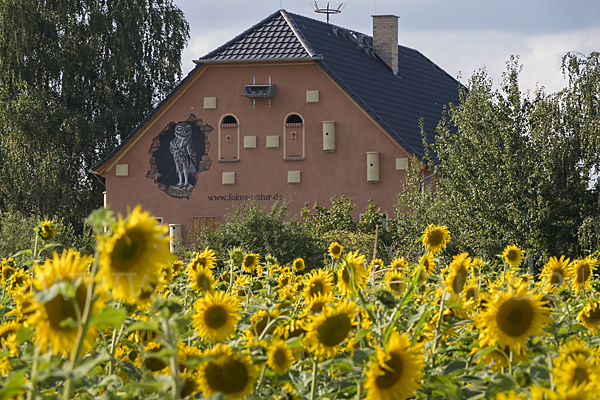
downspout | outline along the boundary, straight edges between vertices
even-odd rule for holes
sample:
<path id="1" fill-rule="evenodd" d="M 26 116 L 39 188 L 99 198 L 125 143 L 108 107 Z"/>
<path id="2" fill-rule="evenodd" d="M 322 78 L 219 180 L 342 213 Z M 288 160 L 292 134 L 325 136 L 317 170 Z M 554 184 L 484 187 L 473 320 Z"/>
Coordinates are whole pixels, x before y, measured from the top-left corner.
<path id="1" fill-rule="evenodd" d="M 434 170 L 432 174 L 421 179 L 421 197 L 423 200 L 424 196 L 424 191 L 425 181 L 433 177 L 437 174 L 437 167 L 438 166 L 434 167 Z"/>

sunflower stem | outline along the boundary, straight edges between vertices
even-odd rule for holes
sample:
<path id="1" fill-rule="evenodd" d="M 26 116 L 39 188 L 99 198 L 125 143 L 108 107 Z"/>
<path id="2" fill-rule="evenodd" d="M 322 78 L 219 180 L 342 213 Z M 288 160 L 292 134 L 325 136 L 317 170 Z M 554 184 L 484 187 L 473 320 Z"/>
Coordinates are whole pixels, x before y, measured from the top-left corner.
<path id="1" fill-rule="evenodd" d="M 263 364 L 258 382 L 255 390 L 257 395 L 260 389 L 265 375 L 267 363 Z"/>
<path id="2" fill-rule="evenodd" d="M 432 365 L 431 369 L 434 369 L 436 361 L 435 355 L 438 343 L 441 336 L 441 327 L 443 318 L 444 306 L 445 304 L 444 299 L 444 295 L 441 296 L 440 301 L 438 320 L 436 326 L 434 341 L 432 348 Z"/>
<path id="3" fill-rule="evenodd" d="M 233 288 L 233 260 L 230 260 L 229 276 L 230 280 L 228 290 L 227 288 L 227 293 L 232 292 Z"/>
<path id="4" fill-rule="evenodd" d="M 508 371 L 510 376 L 514 375 L 513 374 L 514 355 L 514 351 L 511 349 L 509 349 L 509 360 L 508 365 L 509 371 Z"/>
<path id="5" fill-rule="evenodd" d="M 33 363 L 30 377 L 30 381 L 32 388 L 28 393 L 27 400 L 35 400 L 37 397 L 37 372 L 39 364 L 39 360 L 40 350 L 39 345 L 36 345 L 34 349 Z"/>
<path id="6" fill-rule="evenodd" d="M 74 348 L 71 354 L 70 366 L 70 370 L 74 369 L 76 363 L 82 348 L 87 331 L 91 314 L 92 305 L 93 299 L 95 295 L 96 283 L 95 277 L 98 269 L 99 250 L 96 248 L 94 260 L 92 264 L 90 273 L 91 277 L 84 308 L 81 318 L 78 322 L 79 328 Z M 63 395 L 63 400 L 70 400 L 73 387 L 73 382 L 71 378 L 67 378 Z"/>
<path id="7" fill-rule="evenodd" d="M 179 368 L 177 360 L 177 355 L 173 354 L 170 358 L 170 368 L 171 376 L 173 381 L 172 390 L 172 400 L 178 400 L 180 397 L 180 387 L 179 372 Z M 168 321 L 168 317 L 164 317 L 162 320 L 163 328 L 166 339 L 167 344 L 170 350 L 176 349 L 175 339 L 173 336 L 173 332 L 170 327 Z"/>
<path id="8" fill-rule="evenodd" d="M 317 357 L 313 358 L 313 369 L 312 380 L 311 389 L 310 400 L 315 400 L 316 398 L 317 379 L 318 377 L 318 363 L 316 358 Z"/>
<path id="9" fill-rule="evenodd" d="M 361 374 L 361 378 L 357 383 L 357 400 L 361 400 L 362 398 L 362 376 Z"/>
<path id="10" fill-rule="evenodd" d="M 123 323 L 117 334 L 116 328 L 113 332 L 113 336 L 111 345 L 110 352 L 111 359 L 109 365 L 108 375 L 112 375 L 114 368 L 114 363 L 113 361 L 115 356 L 116 350 L 116 348 L 120 340 L 125 327 L 125 323 Z"/>

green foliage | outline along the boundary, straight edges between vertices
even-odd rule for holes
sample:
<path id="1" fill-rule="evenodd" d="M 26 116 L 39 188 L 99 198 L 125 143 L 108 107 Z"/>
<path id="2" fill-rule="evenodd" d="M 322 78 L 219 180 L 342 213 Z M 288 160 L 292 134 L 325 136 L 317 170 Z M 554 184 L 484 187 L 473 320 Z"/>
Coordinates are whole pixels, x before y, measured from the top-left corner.
<path id="1" fill-rule="evenodd" d="M 563 59 L 563 70 L 569 78 L 569 86 L 560 92 L 548 95 L 541 88 L 532 95 L 520 92 L 518 79 L 521 68 L 516 57 L 509 60 L 500 90 L 492 90 L 492 81 L 483 70 L 470 78 L 468 90 L 461 91 L 461 105 L 450 105 L 448 115 L 440 122 L 435 142 L 430 146 L 437 156 L 429 160 L 435 163 L 442 178 L 438 182 L 438 193 L 445 216 L 442 221 L 449 226 L 455 245 L 460 244 L 461 250 L 474 252 L 490 257 L 500 253 L 507 244 L 514 244 L 543 259 L 562 254 L 573 257 L 581 253 L 577 234 L 586 217 L 597 211 L 597 186 L 588 190 L 590 176 L 600 169 L 598 146 L 600 139 L 599 87 L 600 66 L 597 52 L 586 57 L 570 53 Z"/>
<path id="2" fill-rule="evenodd" d="M 35 239 L 35 228 L 42 222 L 49 218 L 43 218 L 39 216 L 33 216 L 27 217 L 17 211 L 14 211 L 10 210 L 0 213 L 0 258 L 7 258 L 12 256 L 23 249 L 29 249 L 33 248 Z M 83 234 L 77 234 L 72 225 L 65 221 L 57 218 L 51 221 L 57 231 L 57 235 L 50 241 L 56 245 L 41 252 L 41 257 L 51 257 L 52 252 L 56 251 L 60 254 L 62 250 L 71 247 L 78 251 L 87 254 L 93 254 L 94 238 L 93 234 L 89 228 L 85 228 Z M 15 261 L 20 265 L 25 261 L 26 255 L 16 257 Z"/>
<path id="3" fill-rule="evenodd" d="M 170 0 L 33 1 L 19 0 L 0 0 L 0 160 L 0 208 L 12 207 L 25 215 L 58 215 L 81 230 L 84 218 L 94 209 L 101 205 L 104 188 L 99 179 L 90 175 L 89 170 L 98 163 L 170 92 L 181 77 L 181 52 L 189 36 L 189 28 L 180 9 Z"/>
<path id="4" fill-rule="evenodd" d="M 255 252 L 259 254 L 262 261 L 269 254 L 275 257 L 281 265 L 291 264 L 296 257 L 304 258 L 307 270 L 323 267 L 322 250 L 311 235 L 308 229 L 289 219 L 287 211 L 287 203 L 274 203 L 270 209 L 266 209 L 256 201 L 251 201 L 234 207 L 233 212 L 226 217 L 228 223 L 220 225 L 213 233 L 207 227 L 198 234 L 194 244 L 183 249 L 189 251 L 203 251 L 206 246 L 214 250 L 221 265 L 223 260 L 228 260 L 228 251 L 237 246 L 248 252 Z"/>
<path id="5" fill-rule="evenodd" d="M 308 228 L 315 239 L 320 241 L 322 247 L 327 248 L 331 242 L 337 242 L 347 248 L 352 248 L 364 255 L 371 261 L 377 237 L 377 257 L 389 262 L 394 241 L 393 234 L 385 228 L 379 206 L 375 202 L 369 200 L 365 211 L 358 222 L 354 218 L 351 213 L 356 207 L 351 200 L 343 196 L 333 196 L 331 200 L 331 205 L 329 209 L 316 203 L 311 210 L 306 204 L 302 211 L 301 215 L 304 221 L 303 225 Z"/>

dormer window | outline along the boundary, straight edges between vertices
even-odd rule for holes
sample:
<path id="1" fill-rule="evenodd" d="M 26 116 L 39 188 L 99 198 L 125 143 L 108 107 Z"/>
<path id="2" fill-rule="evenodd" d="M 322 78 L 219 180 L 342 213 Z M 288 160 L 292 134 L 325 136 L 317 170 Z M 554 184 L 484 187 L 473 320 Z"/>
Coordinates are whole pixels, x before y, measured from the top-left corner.
<path id="1" fill-rule="evenodd" d="M 221 127 L 226 128 L 236 128 L 237 126 L 237 119 L 233 116 L 229 115 L 225 117 L 224 117 L 222 121 Z"/>

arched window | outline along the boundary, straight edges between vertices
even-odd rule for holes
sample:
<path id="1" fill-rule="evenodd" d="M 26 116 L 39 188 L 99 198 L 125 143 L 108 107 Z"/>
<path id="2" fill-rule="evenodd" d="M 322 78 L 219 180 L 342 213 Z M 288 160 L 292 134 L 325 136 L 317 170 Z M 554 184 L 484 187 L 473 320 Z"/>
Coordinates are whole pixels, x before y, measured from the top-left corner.
<path id="1" fill-rule="evenodd" d="M 232 115 L 226 115 L 222 117 L 219 129 L 219 161 L 239 161 L 239 127 L 237 118 Z"/>
<path id="2" fill-rule="evenodd" d="M 286 127 L 302 127 L 303 123 L 303 122 L 302 118 L 298 115 L 296 114 L 292 114 L 287 117 L 286 122 Z"/>
<path id="3" fill-rule="evenodd" d="M 224 117 L 222 121 L 221 127 L 226 128 L 233 128 L 237 127 L 237 120 L 234 116 L 230 115 L 228 115 Z"/>
<path id="4" fill-rule="evenodd" d="M 300 115 L 293 113 L 285 117 L 284 138 L 284 159 L 289 160 L 303 160 L 305 156 L 304 139 L 305 136 L 303 120 Z"/>

